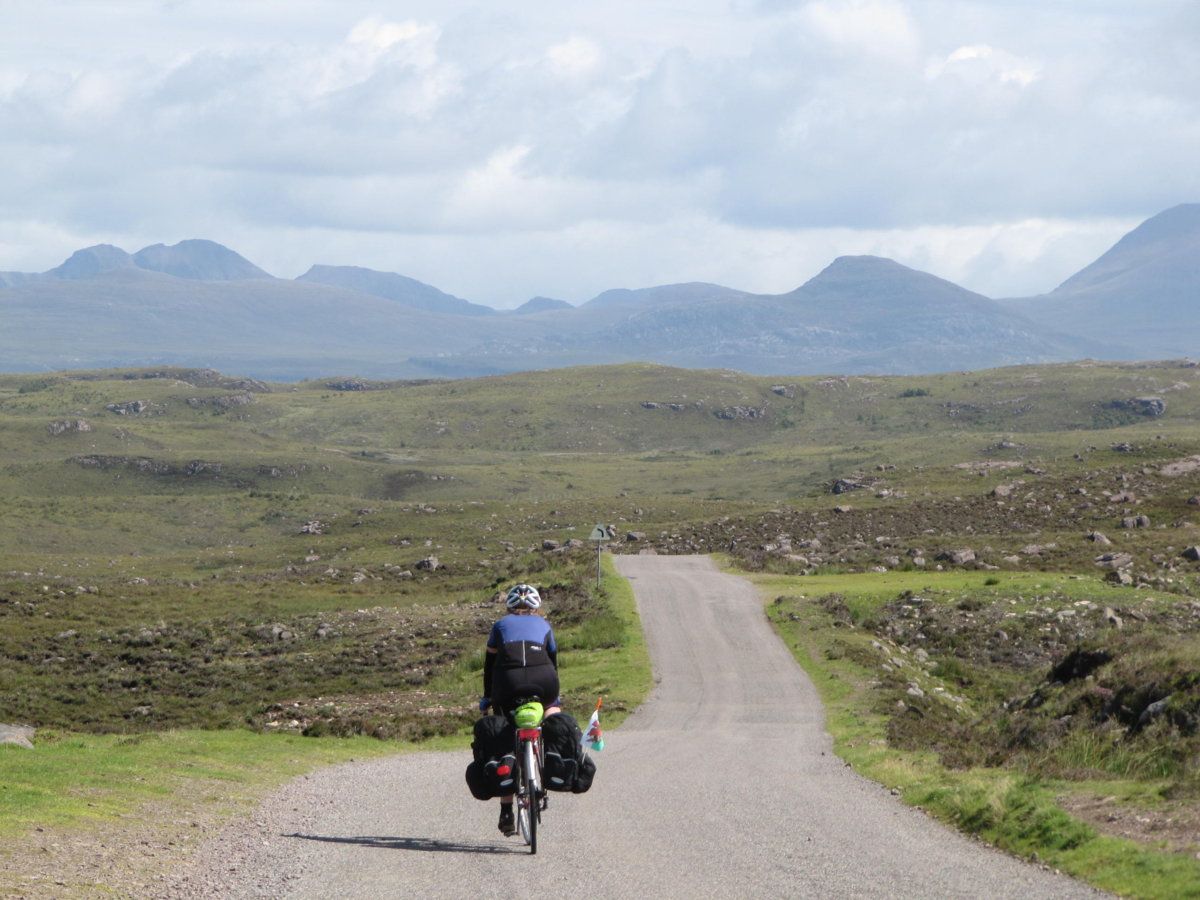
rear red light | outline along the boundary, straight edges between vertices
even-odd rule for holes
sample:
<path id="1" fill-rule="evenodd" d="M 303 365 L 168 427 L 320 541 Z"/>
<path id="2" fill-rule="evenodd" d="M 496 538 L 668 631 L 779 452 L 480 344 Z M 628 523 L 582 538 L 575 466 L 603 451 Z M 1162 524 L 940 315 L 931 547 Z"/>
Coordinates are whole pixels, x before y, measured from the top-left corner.
<path id="1" fill-rule="evenodd" d="M 497 767 L 497 774 L 502 776 L 511 774 L 511 767 L 507 765 L 502 765 Z"/>
<path id="2" fill-rule="evenodd" d="M 540 736 L 540 729 L 522 729 L 518 730 L 518 736 L 520 740 L 537 740 Z"/>

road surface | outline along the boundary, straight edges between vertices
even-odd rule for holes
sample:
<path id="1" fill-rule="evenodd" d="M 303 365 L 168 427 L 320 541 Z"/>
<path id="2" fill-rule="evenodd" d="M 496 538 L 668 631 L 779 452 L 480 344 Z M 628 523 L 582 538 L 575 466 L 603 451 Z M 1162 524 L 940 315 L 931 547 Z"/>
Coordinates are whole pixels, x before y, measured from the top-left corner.
<path id="1" fill-rule="evenodd" d="M 892 897 L 1067 898 L 1100 896 L 1078 882 L 1026 864 L 959 835 L 900 803 L 881 787 L 854 774 L 833 754 L 816 691 L 767 624 L 757 591 L 743 579 L 720 573 L 706 557 L 618 556 L 617 569 L 632 580 L 658 682 L 648 702 L 608 739 L 593 789 L 587 796 L 555 795 L 543 823 L 538 856 L 529 856 L 518 838 L 505 839 L 495 830 L 497 804 L 473 801 L 462 780 L 467 757 L 461 753 L 423 753 L 333 767 L 292 783 L 268 800 L 250 819 L 230 826 L 200 851 L 189 873 L 170 882 L 167 896 L 350 898 L 415 897 L 571 897 L 602 898 L 716 897 Z"/>

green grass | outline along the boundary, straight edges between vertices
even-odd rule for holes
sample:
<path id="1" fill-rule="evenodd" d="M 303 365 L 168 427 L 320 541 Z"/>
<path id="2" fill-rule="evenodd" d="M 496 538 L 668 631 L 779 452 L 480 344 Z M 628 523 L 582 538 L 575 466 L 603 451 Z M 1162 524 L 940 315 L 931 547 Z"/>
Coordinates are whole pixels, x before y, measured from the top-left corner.
<path id="1" fill-rule="evenodd" d="M 1133 897 L 1160 898 L 1193 896 L 1200 881 L 1200 862 L 1186 854 L 1173 853 L 1105 835 L 1066 814 L 1055 801 L 1062 793 L 1100 791 L 1145 803 L 1160 802 L 1165 786 L 1161 781 L 1119 780 L 1110 771 L 1084 782 L 1039 777 L 1017 768 L 991 766 L 947 767 L 934 749 L 899 748 L 893 744 L 895 693 L 881 693 L 876 634 L 866 627 L 885 601 L 908 589 L 959 598 L 972 597 L 981 605 L 1001 602 L 1000 590 L 1009 599 L 1036 592 L 1044 598 L 1056 592 L 1063 603 L 1096 592 L 1096 582 L 1040 573 L 1004 580 L 1001 586 L 987 586 L 984 573 L 890 573 L 886 574 L 798 577 L 751 575 L 765 597 L 776 598 L 767 608 L 774 626 L 819 690 L 827 712 L 827 725 L 839 754 L 861 773 L 899 792 L 905 801 L 1005 849 L 1068 872 L 1106 890 Z M 836 591 L 852 617 L 839 625 L 821 604 L 800 598 L 827 596 Z M 1123 773 L 1130 778 L 1162 776 L 1163 772 L 1143 767 Z M 904 659 L 901 681 L 917 676 Z M 1079 747 L 1067 747 L 1063 754 L 1087 752 Z M 949 666 L 946 675 L 960 674 L 962 667 Z"/>
<path id="2" fill-rule="evenodd" d="M 362 738 L 346 740 L 312 740 L 293 735 L 262 735 L 243 730 L 218 731 L 171 731 L 125 736 L 40 732 L 35 751 L 0 746 L 0 835 L 13 838 L 36 826 L 51 830 L 101 824 L 131 812 L 146 802 L 159 801 L 182 807 L 197 800 L 229 812 L 267 788 L 321 765 L 397 752 L 400 746 Z"/>

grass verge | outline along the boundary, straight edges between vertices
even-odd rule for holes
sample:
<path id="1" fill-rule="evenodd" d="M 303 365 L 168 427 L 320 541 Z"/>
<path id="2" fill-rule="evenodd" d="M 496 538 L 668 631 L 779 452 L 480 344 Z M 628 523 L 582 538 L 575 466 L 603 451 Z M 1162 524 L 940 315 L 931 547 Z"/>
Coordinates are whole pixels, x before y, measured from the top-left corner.
<path id="1" fill-rule="evenodd" d="M 834 617 L 824 605 L 807 598 L 836 588 L 850 609 L 875 607 L 895 587 L 877 575 L 835 576 L 827 586 L 818 579 L 753 574 L 751 578 L 767 598 L 773 598 L 767 612 L 775 628 L 815 684 L 826 707 L 827 723 L 838 753 L 860 773 L 895 790 L 908 803 L 1008 851 L 1079 877 L 1098 887 L 1126 896 L 1149 898 L 1193 897 L 1200 895 L 1200 860 L 1103 834 L 1065 813 L 1055 798 L 1088 789 L 1084 784 L 1040 777 L 1010 768 L 987 767 L 949 768 L 932 750 L 899 749 L 888 742 L 891 713 L 880 692 L 880 673 L 870 664 L 876 634 Z M 1131 782 L 1114 787 L 1145 795 L 1148 785 Z M 947 574 L 948 588 L 959 593 L 974 586 L 948 582 L 963 576 Z M 939 577 L 926 572 L 919 577 L 926 586 Z M 1111 781 L 1102 787 L 1113 790 Z"/>

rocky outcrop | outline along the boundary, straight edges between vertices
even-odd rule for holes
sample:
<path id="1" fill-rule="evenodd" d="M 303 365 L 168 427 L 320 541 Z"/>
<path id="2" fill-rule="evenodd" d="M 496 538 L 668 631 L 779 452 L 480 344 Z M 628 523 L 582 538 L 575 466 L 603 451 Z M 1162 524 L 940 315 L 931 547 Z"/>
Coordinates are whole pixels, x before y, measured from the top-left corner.
<path id="1" fill-rule="evenodd" d="M 238 407 L 248 405 L 254 401 L 253 394 L 247 391 L 211 397 L 197 397 L 187 398 L 186 402 L 188 406 L 195 409 L 208 408 L 223 412 Z"/>
<path id="2" fill-rule="evenodd" d="M 1167 407 L 1165 399 L 1157 397 L 1137 397 L 1125 401 L 1125 406 L 1137 413 L 1143 415 L 1150 417 L 1156 417 L 1164 415 Z"/>
<path id="3" fill-rule="evenodd" d="M 48 433 L 52 436 L 59 436 L 64 434 L 79 433 L 87 433 L 93 430 L 91 424 L 84 418 L 75 419 L 57 420 L 50 423 L 47 427 Z"/>
<path id="4" fill-rule="evenodd" d="M 713 415 L 719 419 L 726 420 L 753 420 L 765 418 L 767 411 L 765 407 L 751 407 L 738 405 L 727 407 L 713 411 Z"/>
<path id="5" fill-rule="evenodd" d="M 140 400 L 134 400 L 121 403 L 112 403 L 105 406 L 106 410 L 118 415 L 140 415 L 151 410 L 151 405 L 148 401 Z"/>

